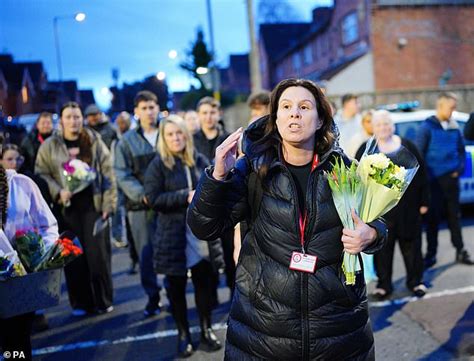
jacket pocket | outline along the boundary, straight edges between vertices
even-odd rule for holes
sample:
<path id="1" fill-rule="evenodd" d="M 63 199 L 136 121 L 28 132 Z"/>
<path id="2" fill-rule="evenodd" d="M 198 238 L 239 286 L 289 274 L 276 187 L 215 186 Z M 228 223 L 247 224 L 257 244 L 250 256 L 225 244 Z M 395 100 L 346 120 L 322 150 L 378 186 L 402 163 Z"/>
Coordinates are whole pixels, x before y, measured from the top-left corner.
<path id="1" fill-rule="evenodd" d="M 356 280 L 355 285 L 345 285 L 345 278 L 340 264 L 334 267 L 338 268 L 334 270 L 336 272 L 334 276 L 342 289 L 344 297 L 338 298 L 335 302 L 340 305 L 346 307 L 352 307 L 360 303 L 366 296 L 366 286 L 363 271 L 356 274 Z"/>

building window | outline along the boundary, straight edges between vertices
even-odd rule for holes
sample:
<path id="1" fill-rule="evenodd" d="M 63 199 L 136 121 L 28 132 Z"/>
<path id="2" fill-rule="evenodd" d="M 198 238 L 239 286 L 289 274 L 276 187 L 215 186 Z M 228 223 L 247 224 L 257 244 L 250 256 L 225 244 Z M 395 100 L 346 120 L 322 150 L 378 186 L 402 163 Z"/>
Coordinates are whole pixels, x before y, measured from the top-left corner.
<path id="1" fill-rule="evenodd" d="M 293 67 L 295 71 L 299 71 L 301 67 L 301 59 L 300 54 L 301 53 L 297 52 L 295 53 L 294 53 L 292 58 L 293 62 Z"/>
<path id="2" fill-rule="evenodd" d="M 312 49 L 311 44 L 308 44 L 304 49 L 304 63 L 305 65 L 310 64 L 314 61 L 313 60 Z"/>
<path id="3" fill-rule="evenodd" d="M 343 18 L 342 23 L 342 41 L 343 45 L 347 45 L 352 43 L 356 41 L 359 36 L 357 12 L 352 12 Z"/>
<path id="4" fill-rule="evenodd" d="M 22 99 L 24 104 L 28 103 L 28 90 L 26 86 L 23 86 L 21 91 L 22 95 Z"/>

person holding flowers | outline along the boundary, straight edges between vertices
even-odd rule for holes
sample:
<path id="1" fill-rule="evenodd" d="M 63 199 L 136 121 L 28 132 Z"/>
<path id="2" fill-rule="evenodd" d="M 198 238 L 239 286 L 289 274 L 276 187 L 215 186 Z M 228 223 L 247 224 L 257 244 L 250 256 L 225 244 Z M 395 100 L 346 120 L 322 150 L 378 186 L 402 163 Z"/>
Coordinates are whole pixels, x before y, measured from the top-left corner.
<path id="1" fill-rule="evenodd" d="M 337 135 L 329 102 L 318 86 L 309 80 L 287 79 L 279 83 L 271 94 L 270 115 L 254 122 L 244 133 L 243 148 L 245 156 L 236 160 L 237 146 L 242 128 L 233 133 L 217 148 L 215 166 L 207 168 L 201 179 L 188 212 L 188 224 L 198 238 L 211 240 L 244 219 L 248 220 L 250 229 L 242 243 L 236 275 L 236 286 L 229 316 L 225 360 L 260 359 L 285 360 L 339 360 L 343 359 L 374 360 L 374 341 L 369 319 L 365 282 L 360 272 L 354 285 L 346 285 L 341 267 L 343 251 L 355 254 L 362 252 L 373 253 L 381 248 L 386 238 L 386 228 L 382 220 L 377 219 L 366 225 L 355 212 L 350 213 L 356 229 L 344 229 L 331 195 L 326 173 L 331 171 L 337 161 L 350 163 L 349 159 L 338 146 Z M 257 174 L 257 182 L 248 182 L 252 172 Z M 261 193 L 251 188 L 260 187 Z"/>
<path id="2" fill-rule="evenodd" d="M 113 293 L 111 270 L 111 250 L 108 232 L 104 231 L 94 235 L 94 229 L 99 224 L 104 224 L 116 207 L 116 189 L 109 150 L 96 132 L 83 126 L 83 117 L 79 105 L 74 102 L 65 103 L 60 112 L 60 131 L 47 139 L 40 147 L 36 161 L 35 172 L 46 180 L 53 200 L 63 207 L 63 219 L 60 223 L 62 229 L 72 231 L 78 238 L 83 247 L 84 255 L 76 259 L 65 267 L 66 280 L 70 303 L 73 309 L 73 315 L 82 316 L 92 312 L 104 313 L 112 311 Z"/>
<path id="3" fill-rule="evenodd" d="M 17 173 L 12 169 L 7 170 L 0 164 L 0 228 L 8 240 L 14 245 L 17 233 L 26 230 L 34 229 L 42 237 L 46 247 L 52 246 L 58 238 L 58 225 L 48 205 L 43 198 L 39 189 L 33 181 L 26 176 Z M 31 345 L 30 336 L 34 313 L 32 312 L 0 320 L 0 345 L 3 352 L 23 351 L 26 359 L 31 360 Z"/>
<path id="4" fill-rule="evenodd" d="M 394 134 L 395 128 L 389 112 L 385 110 L 380 110 L 373 113 L 372 124 L 377 145 L 376 150 L 388 156 L 387 160 L 393 158 L 396 164 L 397 155 L 404 148 L 415 156 L 419 165 L 418 171 L 397 206 L 390 211 L 384 216 L 389 230 L 387 242 L 384 248 L 374 256 L 375 266 L 378 279 L 377 286 L 373 293 L 374 297 L 381 299 L 388 297 L 393 292 L 392 278 L 393 260 L 395 243 L 398 242 L 406 268 L 406 286 L 414 295 L 420 297 L 425 295 L 426 289 L 422 281 L 423 275 L 422 240 L 421 236 L 422 226 L 422 215 L 426 214 L 428 210 L 430 193 L 429 188 L 429 183 L 424 162 L 415 145 L 406 139 Z M 356 159 L 361 159 L 368 143 L 364 143 L 357 152 Z"/>

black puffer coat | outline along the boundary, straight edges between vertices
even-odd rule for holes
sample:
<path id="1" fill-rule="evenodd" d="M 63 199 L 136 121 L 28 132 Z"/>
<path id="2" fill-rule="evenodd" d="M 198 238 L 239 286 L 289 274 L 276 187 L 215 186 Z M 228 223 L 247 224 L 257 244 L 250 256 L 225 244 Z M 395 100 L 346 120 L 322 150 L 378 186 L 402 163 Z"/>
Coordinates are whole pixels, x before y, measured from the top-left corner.
<path id="1" fill-rule="evenodd" d="M 155 271 L 160 274 L 173 275 L 186 275 L 187 270 L 185 248 L 186 250 L 186 211 L 188 204 L 187 200 L 189 191 L 185 169 L 181 159 L 175 157 L 175 165 L 172 170 L 165 166 L 159 155 L 156 155 L 146 171 L 144 181 L 145 193 L 150 205 L 157 213 L 155 233 L 152 238 Z M 211 263 L 216 271 L 223 266 L 223 256 L 222 247 L 219 240 L 209 242 L 209 252 Z M 195 165 L 191 170 L 193 185 L 195 185 L 205 167 L 209 164 L 205 157 L 197 153 L 195 160 Z"/>
<path id="2" fill-rule="evenodd" d="M 333 202 L 330 189 L 323 171 L 329 170 L 335 157 L 346 157 L 336 148 L 326 154 L 320 155 L 320 164 L 310 175 L 306 201 L 308 220 L 304 235 L 306 252 L 318 256 L 317 269 L 313 275 L 288 269 L 292 252 L 300 250 L 298 216 L 297 190 L 288 170 L 281 160 L 281 154 L 277 150 L 268 174 L 263 183 L 263 193 L 258 214 L 243 242 L 236 274 L 236 289 L 233 297 L 228 325 L 225 360 L 374 360 L 374 343 L 369 318 L 365 284 L 362 275 L 357 276 L 356 287 L 345 286 L 340 269 L 343 246 L 341 241 L 342 227 Z M 200 181 L 193 201 L 188 212 L 188 223 L 199 238 L 212 239 L 250 214 L 247 185 L 248 175 L 258 162 L 245 146 L 246 157 L 240 159 L 225 181 L 217 181 L 212 178 L 212 167 L 208 168 Z M 366 252 L 372 253 L 380 249 L 387 236 L 385 224 L 379 220 L 370 224 L 377 230 L 377 239 Z M 259 121 L 251 126 L 244 137 L 245 144 L 261 137 L 263 121 Z"/>

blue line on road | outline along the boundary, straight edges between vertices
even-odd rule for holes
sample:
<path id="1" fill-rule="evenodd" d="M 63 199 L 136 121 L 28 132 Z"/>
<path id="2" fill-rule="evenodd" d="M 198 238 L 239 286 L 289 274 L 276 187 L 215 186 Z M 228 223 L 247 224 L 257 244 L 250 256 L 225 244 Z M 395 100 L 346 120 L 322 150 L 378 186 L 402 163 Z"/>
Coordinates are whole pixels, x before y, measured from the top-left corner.
<path id="1" fill-rule="evenodd" d="M 94 340 L 62 345 L 47 347 L 33 350 L 33 356 L 35 356 L 81 349 L 97 347 L 108 345 L 114 345 L 134 342 L 154 339 L 158 339 L 175 336 L 179 333 L 176 329 L 172 329 L 136 336 L 130 336 L 115 340 Z M 370 302 L 369 304 L 371 308 L 389 307 L 428 299 L 467 293 L 474 292 L 474 286 L 470 286 L 461 288 L 449 290 L 445 290 L 433 293 L 429 293 L 422 298 L 412 297 L 406 297 L 398 299 L 376 302 Z M 212 326 L 214 330 L 222 330 L 227 328 L 227 323 L 217 323 Z M 190 328 L 190 333 L 196 333 L 200 332 L 200 326 L 195 326 Z"/>

